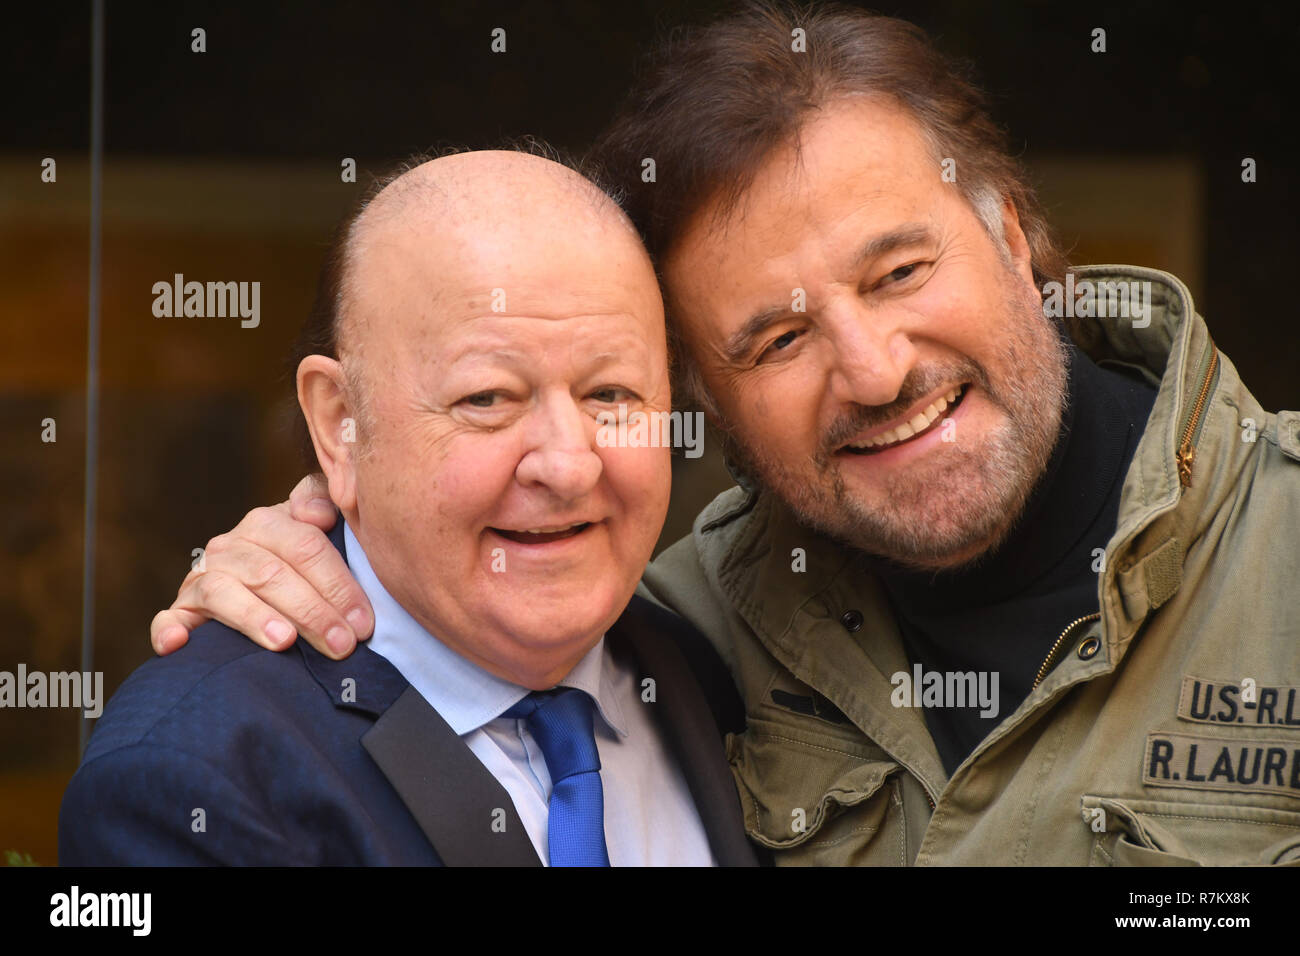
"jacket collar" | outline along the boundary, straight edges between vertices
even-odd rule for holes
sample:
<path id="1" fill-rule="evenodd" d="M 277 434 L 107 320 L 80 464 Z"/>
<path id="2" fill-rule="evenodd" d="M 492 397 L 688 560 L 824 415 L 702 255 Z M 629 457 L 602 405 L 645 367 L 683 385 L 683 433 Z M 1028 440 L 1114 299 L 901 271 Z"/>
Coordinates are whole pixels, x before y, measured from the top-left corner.
<path id="1" fill-rule="evenodd" d="M 302 657 L 308 670 L 337 707 L 359 711 L 377 718 L 390 708 L 409 685 L 407 681 L 391 663 L 361 643 L 353 654 L 343 660 L 335 661 L 318 652 L 304 640 L 297 640 L 294 645 Z M 326 536 L 347 561 L 344 543 L 344 521 L 340 518 Z"/>
<path id="2" fill-rule="evenodd" d="M 1159 384 L 1155 404 L 1124 483 L 1116 530 L 1108 546 L 1101 590 L 1104 628 L 1112 665 L 1120 658 L 1145 618 L 1171 598 L 1181 588 L 1186 548 L 1201 534 L 1238 487 L 1238 479 L 1249 458 L 1250 446 L 1241 440 L 1241 421 L 1251 417 L 1262 430 L 1265 413 L 1241 382 L 1231 362 L 1217 350 L 1185 284 L 1166 272 L 1134 266 L 1111 265 L 1076 268 L 1076 275 L 1094 281 L 1135 281 L 1150 289 L 1151 312 L 1145 324 L 1120 316 L 1093 319 L 1075 335 L 1081 347 L 1100 364 L 1119 363 L 1143 369 Z"/>

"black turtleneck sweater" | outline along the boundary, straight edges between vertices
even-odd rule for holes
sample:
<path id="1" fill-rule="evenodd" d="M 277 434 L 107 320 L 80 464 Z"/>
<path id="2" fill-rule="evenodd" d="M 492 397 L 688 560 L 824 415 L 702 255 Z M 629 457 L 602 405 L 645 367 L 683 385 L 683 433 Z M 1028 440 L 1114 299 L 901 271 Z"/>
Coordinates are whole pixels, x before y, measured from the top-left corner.
<path id="1" fill-rule="evenodd" d="M 924 717 L 949 775 L 1029 694 L 1036 674 L 1056 640 L 1072 621 L 1098 611 L 1098 574 L 1093 569 L 1093 549 L 1104 548 L 1115 530 L 1123 481 L 1155 399 L 1155 389 L 1143 380 L 1099 367 L 1070 344 L 1069 398 L 1054 452 L 1015 529 L 997 550 L 972 567 L 952 572 L 910 572 L 884 561 L 874 561 L 899 623 L 909 661 L 927 671 L 999 673 L 999 704 L 996 716 L 980 717 L 980 706 L 926 708 Z"/>

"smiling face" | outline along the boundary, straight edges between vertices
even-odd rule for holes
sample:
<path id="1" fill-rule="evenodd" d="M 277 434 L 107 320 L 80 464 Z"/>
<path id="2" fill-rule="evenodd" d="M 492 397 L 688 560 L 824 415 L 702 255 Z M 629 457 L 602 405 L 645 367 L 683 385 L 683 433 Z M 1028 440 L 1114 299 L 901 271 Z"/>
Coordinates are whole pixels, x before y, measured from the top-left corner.
<path id="1" fill-rule="evenodd" d="M 693 355 L 742 467 L 783 499 L 803 522 L 855 546 L 914 567 L 945 568 L 965 564 L 996 546 L 1014 523 L 1056 443 L 1065 391 L 1066 361 L 1061 340 L 1042 312 L 1025 241 L 1009 204 L 1000 210 L 1006 246 L 995 242 L 933 156 L 916 124 L 896 105 L 856 96 L 831 102 L 802 126 L 800 149 L 784 148 L 769 157 L 733 212 L 718 218 L 710 207 L 697 214 L 665 260 L 666 286 L 683 339 Z"/>
<path id="2" fill-rule="evenodd" d="M 550 687 L 578 661 L 626 607 L 650 555 L 666 514 L 670 485 L 669 449 L 602 447 L 596 440 L 598 414 L 667 411 L 670 404 L 661 300 L 651 266 L 634 233 L 588 184 L 561 168 L 539 169 L 536 157 L 500 156 L 505 168 L 482 181 L 444 178 L 483 153 L 443 159 L 442 193 L 429 200 L 408 190 L 397 214 L 371 208 L 350 270 L 349 311 L 342 347 L 345 368 L 366 392 L 360 442 L 330 476 L 331 489 L 386 589 L 434 636 L 493 673 L 533 688 Z"/>

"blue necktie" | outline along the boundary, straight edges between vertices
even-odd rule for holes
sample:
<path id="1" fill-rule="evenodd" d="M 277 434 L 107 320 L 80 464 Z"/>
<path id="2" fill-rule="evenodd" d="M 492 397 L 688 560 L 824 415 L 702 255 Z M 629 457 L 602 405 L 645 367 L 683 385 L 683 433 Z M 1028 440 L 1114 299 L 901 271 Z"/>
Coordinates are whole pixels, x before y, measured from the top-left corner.
<path id="1" fill-rule="evenodd" d="M 548 808 L 549 861 L 551 866 L 610 866 L 603 828 L 603 790 L 599 774 L 600 763 L 593 731 L 593 700 L 586 692 L 572 688 L 561 688 L 554 691 L 534 692 L 506 711 L 502 716 L 526 721 L 528 729 L 540 747 L 552 781 L 552 790 Z"/>

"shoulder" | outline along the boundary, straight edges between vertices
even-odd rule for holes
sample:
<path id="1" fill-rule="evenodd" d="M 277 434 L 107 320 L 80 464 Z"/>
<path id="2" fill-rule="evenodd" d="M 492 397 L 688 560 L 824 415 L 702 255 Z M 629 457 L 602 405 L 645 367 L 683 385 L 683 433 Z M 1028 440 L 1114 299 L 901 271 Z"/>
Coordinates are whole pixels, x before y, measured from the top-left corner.
<path id="1" fill-rule="evenodd" d="M 98 722 L 84 758 L 84 763 L 111 752 L 143 743 L 166 727 L 177 740 L 189 734 L 198 739 L 210 739 L 243 723 L 265 723 L 277 710 L 284 712 L 313 703 L 314 697 L 329 708 L 329 698 L 307 667 L 302 653 L 296 646 L 278 654 L 261 648 L 242 635 L 219 623 L 210 622 L 195 630 L 186 645 L 169 656 L 151 659 L 130 675 L 110 700 Z"/>
<path id="2" fill-rule="evenodd" d="M 277 865 L 296 862 L 360 861 L 375 849 L 370 815 L 378 805 L 400 816 L 400 802 L 359 741 L 407 684 L 387 661 L 363 646 L 343 662 L 328 661 L 300 641 L 282 653 L 267 651 L 222 625 L 208 624 L 194 632 L 186 646 L 168 657 L 150 660 L 131 675 L 105 707 L 81 764 L 64 794 L 60 814 L 60 861 L 76 865 L 210 863 Z"/>
<path id="3" fill-rule="evenodd" d="M 705 588 L 716 576 L 727 556 L 762 523 L 754 521 L 754 510 L 759 498 L 758 494 L 736 486 L 719 494 L 696 517 L 691 534 L 680 539 L 657 556 L 646 570 L 642 595 L 673 608 L 682 597 Z"/>

